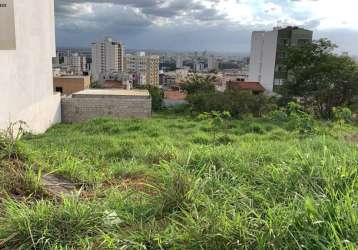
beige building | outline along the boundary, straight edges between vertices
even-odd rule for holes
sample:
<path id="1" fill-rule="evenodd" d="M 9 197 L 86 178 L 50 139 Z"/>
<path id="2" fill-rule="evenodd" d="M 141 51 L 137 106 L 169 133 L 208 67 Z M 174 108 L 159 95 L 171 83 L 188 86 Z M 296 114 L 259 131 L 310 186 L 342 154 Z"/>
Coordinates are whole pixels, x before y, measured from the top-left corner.
<path id="1" fill-rule="evenodd" d="M 92 62 L 91 73 L 94 81 L 97 81 L 101 79 L 105 78 L 106 75 L 119 73 L 124 71 L 124 47 L 122 43 L 113 41 L 112 38 L 107 37 L 103 42 L 99 43 L 92 43 Z"/>
<path id="2" fill-rule="evenodd" d="M 61 77 L 54 77 L 54 91 L 59 92 L 63 95 L 70 95 L 77 92 L 90 88 L 90 82 L 91 84 L 90 76 L 63 76 Z"/>
<path id="3" fill-rule="evenodd" d="M 125 60 L 125 70 L 130 74 L 136 74 L 137 76 L 138 84 L 143 85 L 148 85 L 159 86 L 159 64 L 160 60 L 159 56 L 151 55 L 146 55 L 145 52 L 141 52 L 134 55 L 129 55 L 131 54 L 126 55 Z"/>

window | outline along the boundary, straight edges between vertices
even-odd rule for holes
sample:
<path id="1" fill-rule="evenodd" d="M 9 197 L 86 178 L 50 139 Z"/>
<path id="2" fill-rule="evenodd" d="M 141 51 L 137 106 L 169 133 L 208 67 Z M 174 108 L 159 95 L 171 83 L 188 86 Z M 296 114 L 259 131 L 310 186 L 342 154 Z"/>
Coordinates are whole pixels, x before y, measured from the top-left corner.
<path id="1" fill-rule="evenodd" d="M 0 33 L 2 38 L 0 41 L 0 50 L 15 50 L 16 48 L 15 26 L 14 10 L 13 5 L 13 0 L 2 0 L 0 6 Z"/>
<path id="2" fill-rule="evenodd" d="M 283 84 L 284 83 L 284 79 L 275 79 L 274 81 L 274 85 L 278 85 L 278 86 Z"/>
<path id="3" fill-rule="evenodd" d="M 311 41 L 307 39 L 300 39 L 297 41 L 298 45 L 302 45 L 307 44 Z"/>
<path id="4" fill-rule="evenodd" d="M 279 41 L 279 45 L 283 47 L 289 45 L 289 40 L 287 39 L 280 39 Z"/>
<path id="5" fill-rule="evenodd" d="M 59 93 L 63 94 L 63 88 L 61 87 L 56 87 L 55 90 L 57 92 L 61 92 Z"/>

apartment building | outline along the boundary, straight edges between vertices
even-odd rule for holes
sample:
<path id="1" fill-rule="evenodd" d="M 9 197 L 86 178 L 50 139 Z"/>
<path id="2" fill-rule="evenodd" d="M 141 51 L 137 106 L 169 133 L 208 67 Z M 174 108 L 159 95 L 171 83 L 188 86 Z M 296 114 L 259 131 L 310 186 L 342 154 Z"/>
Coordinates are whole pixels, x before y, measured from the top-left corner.
<path id="1" fill-rule="evenodd" d="M 64 56 L 64 62 L 63 64 L 69 68 L 72 74 L 72 75 L 76 75 L 78 76 L 83 75 L 83 73 L 87 71 L 87 60 L 85 56 L 81 56 L 77 53 L 75 53 L 69 56 Z"/>
<path id="2" fill-rule="evenodd" d="M 252 33 L 250 58 L 249 73 L 249 81 L 258 82 L 269 92 L 274 92 L 276 86 L 280 85 L 288 78 L 288 73 L 284 66 L 283 62 L 287 57 L 287 52 L 286 50 L 288 46 L 308 43 L 312 42 L 313 33 L 312 31 L 297 27 L 288 27 L 284 28 L 276 28 L 272 31 L 264 32 L 266 31 L 256 31 Z"/>
<path id="3" fill-rule="evenodd" d="M 145 52 L 140 52 L 135 54 L 127 54 L 125 58 L 125 70 L 130 74 L 135 76 L 134 79 L 137 79 L 136 83 L 140 85 L 147 85 L 159 86 L 159 69 L 160 57 L 153 55 L 146 55 Z"/>
<path id="4" fill-rule="evenodd" d="M 4 129 L 11 123 L 21 120 L 27 124 L 29 130 L 34 133 L 44 132 L 49 127 L 56 122 L 60 122 L 61 118 L 60 93 L 53 93 L 52 62 L 52 57 L 56 57 L 55 43 L 54 20 L 54 0 L 1 0 L 0 9 L 0 82 L 1 89 L 0 94 L 0 129 Z"/>
<path id="5" fill-rule="evenodd" d="M 91 74 L 94 81 L 97 81 L 101 79 L 105 78 L 106 75 L 115 74 L 123 72 L 124 68 L 124 47 L 122 43 L 113 41 L 111 37 L 107 37 L 103 42 L 97 43 L 92 43 L 92 61 Z"/>
<path id="6" fill-rule="evenodd" d="M 196 73 L 203 72 L 205 69 L 205 64 L 197 61 L 195 61 L 193 67 L 194 72 Z"/>
<path id="7" fill-rule="evenodd" d="M 56 56 L 56 57 L 52 59 L 53 65 L 53 75 L 56 76 L 77 76 L 88 75 L 88 74 L 90 70 L 90 65 L 91 64 L 87 63 L 87 59 L 86 56 L 83 56 L 78 53 L 76 53 L 65 55 L 61 54 L 57 51 Z"/>
<path id="8" fill-rule="evenodd" d="M 183 55 L 179 54 L 176 56 L 176 68 L 179 69 L 183 68 L 184 65 L 183 64 L 184 58 L 183 60 Z"/>
<path id="9" fill-rule="evenodd" d="M 219 66 L 217 61 L 214 55 L 210 55 L 208 58 L 208 71 L 217 70 L 219 69 Z"/>

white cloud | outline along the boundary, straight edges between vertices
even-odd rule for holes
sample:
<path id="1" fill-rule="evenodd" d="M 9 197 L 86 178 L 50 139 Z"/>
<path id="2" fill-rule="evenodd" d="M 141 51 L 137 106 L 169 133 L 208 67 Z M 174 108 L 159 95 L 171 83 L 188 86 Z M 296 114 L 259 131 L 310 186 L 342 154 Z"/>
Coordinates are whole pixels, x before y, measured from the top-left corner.
<path id="1" fill-rule="evenodd" d="M 358 16 L 357 12 L 358 6 L 358 0 L 56 0 L 56 17 L 58 39 L 64 43 L 69 43 L 68 36 L 75 38 L 83 43 L 88 43 L 92 40 L 102 36 L 114 34 L 121 38 L 127 38 L 128 43 L 135 44 L 141 44 L 145 47 L 149 46 L 148 42 L 152 41 L 152 47 L 162 46 L 169 47 L 201 47 L 216 48 L 221 51 L 230 48 L 248 48 L 251 30 L 271 30 L 273 26 L 298 25 L 314 30 L 315 38 L 327 37 L 335 42 L 345 50 L 358 54 Z M 189 42 L 177 42 L 183 37 Z M 195 46 L 194 41 L 201 41 Z M 203 39 L 206 35 L 207 39 Z"/>
<path id="2" fill-rule="evenodd" d="M 219 2 L 216 6 L 217 9 L 227 15 L 229 20 L 238 24 L 254 26 L 274 26 L 278 24 L 283 24 L 304 25 L 307 23 L 312 23 L 312 20 L 321 20 L 318 29 L 323 30 L 341 28 L 358 30 L 358 16 L 357 12 L 358 8 L 358 0 L 302 0 L 298 1 L 288 0 L 274 0 L 270 1 L 264 0 L 219 0 Z"/>
<path id="3" fill-rule="evenodd" d="M 358 0 L 325 0 L 313 1 L 303 0 L 305 1 L 296 2 L 293 7 L 308 12 L 310 16 L 321 20 L 320 25 L 318 28 L 323 30 L 328 29 L 345 28 L 358 30 L 358 17 L 357 13 L 358 7 Z"/>

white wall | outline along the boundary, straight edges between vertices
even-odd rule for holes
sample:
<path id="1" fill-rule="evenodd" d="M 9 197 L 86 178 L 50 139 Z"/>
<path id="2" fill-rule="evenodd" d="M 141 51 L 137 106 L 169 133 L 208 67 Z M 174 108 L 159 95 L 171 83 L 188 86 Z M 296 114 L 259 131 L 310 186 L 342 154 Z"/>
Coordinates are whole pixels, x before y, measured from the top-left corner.
<path id="1" fill-rule="evenodd" d="M 250 57 L 249 76 L 249 81 L 256 81 L 260 82 L 263 87 L 269 92 L 273 92 L 273 86 L 275 65 L 277 45 L 278 30 L 267 32 L 252 32 L 251 51 Z"/>
<path id="2" fill-rule="evenodd" d="M 252 33 L 251 44 L 250 61 L 249 70 L 249 81 L 253 81 L 260 82 L 262 77 L 262 66 L 263 54 L 264 36 L 265 32 L 254 32 Z"/>
<path id="3" fill-rule="evenodd" d="M 275 64 L 276 59 L 277 43 L 278 32 L 279 31 L 276 30 L 269 32 L 265 32 L 265 36 L 263 48 L 263 57 L 262 78 L 261 83 L 264 88 L 269 92 L 273 92 L 273 84 L 274 80 Z"/>
<path id="4" fill-rule="evenodd" d="M 19 120 L 24 120 L 28 125 L 32 132 L 39 133 L 44 131 L 52 124 L 60 121 L 60 95 L 53 93 L 52 62 L 52 58 L 55 54 L 54 13 L 54 4 L 53 0 L 14 0 L 16 47 L 16 50 L 0 50 L 0 129 L 7 127 L 9 122 L 13 122 Z"/>

